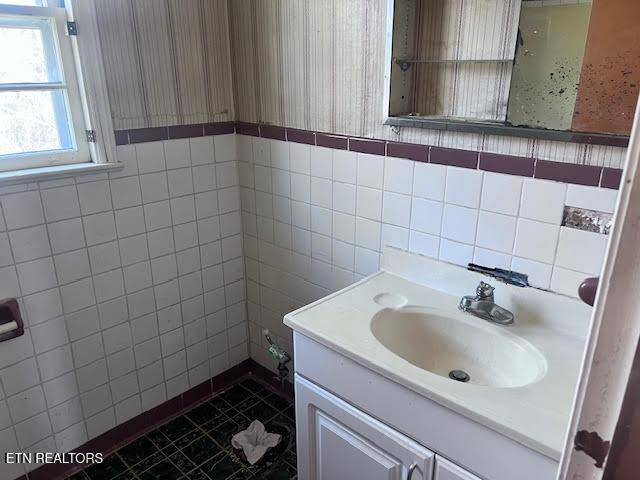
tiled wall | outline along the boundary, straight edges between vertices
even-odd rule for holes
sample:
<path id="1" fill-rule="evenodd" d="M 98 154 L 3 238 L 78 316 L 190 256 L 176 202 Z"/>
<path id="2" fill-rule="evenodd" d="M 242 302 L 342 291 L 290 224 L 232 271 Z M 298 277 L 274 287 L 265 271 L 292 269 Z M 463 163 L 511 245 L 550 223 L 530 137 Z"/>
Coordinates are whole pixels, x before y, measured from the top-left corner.
<path id="1" fill-rule="evenodd" d="M 597 275 L 603 260 L 608 236 L 561 226 L 565 205 L 613 213 L 618 190 L 579 185 L 437 164 L 277 140 L 238 135 L 238 152 L 246 265 L 248 308 L 252 357 L 266 365 L 273 364 L 267 357 L 260 329 L 268 328 L 291 349 L 290 331 L 282 323 L 282 316 L 293 309 L 315 300 L 377 270 L 382 247 L 390 245 L 461 265 L 472 261 L 488 266 L 510 268 L 528 274 L 533 285 L 576 297 L 578 284 L 586 277 Z"/>
<path id="2" fill-rule="evenodd" d="M 116 147 L 125 169 L 111 173 L 1 188 L 0 195 L 0 298 L 18 297 L 26 326 L 25 335 L 0 344 L 0 451 L 67 451 L 248 358 L 244 271 L 241 243 L 241 223 L 235 134 L 144 143 Z M 11 479 L 22 473 L 21 466 L 1 464 L 0 477 Z"/>

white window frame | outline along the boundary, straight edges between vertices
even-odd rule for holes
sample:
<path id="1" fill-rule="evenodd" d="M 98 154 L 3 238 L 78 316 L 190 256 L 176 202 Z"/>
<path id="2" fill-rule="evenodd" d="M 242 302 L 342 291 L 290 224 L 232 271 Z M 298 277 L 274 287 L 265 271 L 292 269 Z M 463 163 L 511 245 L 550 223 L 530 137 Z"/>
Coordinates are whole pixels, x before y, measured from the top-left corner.
<path id="1" fill-rule="evenodd" d="M 65 7 L 49 6 L 45 7 L 2 4 L 0 0 L 0 13 L 54 18 L 57 32 L 58 44 L 67 94 L 76 145 L 75 151 L 59 151 L 5 156 L 0 163 L 0 184 L 13 183 L 43 178 L 72 175 L 86 171 L 93 173 L 122 166 L 116 160 L 114 135 L 97 24 L 95 4 L 94 0 L 65 0 Z M 69 20 L 75 22 L 78 30 L 77 35 L 66 35 L 66 24 Z M 92 131 L 94 138 L 92 142 L 87 142 L 86 131 Z"/>

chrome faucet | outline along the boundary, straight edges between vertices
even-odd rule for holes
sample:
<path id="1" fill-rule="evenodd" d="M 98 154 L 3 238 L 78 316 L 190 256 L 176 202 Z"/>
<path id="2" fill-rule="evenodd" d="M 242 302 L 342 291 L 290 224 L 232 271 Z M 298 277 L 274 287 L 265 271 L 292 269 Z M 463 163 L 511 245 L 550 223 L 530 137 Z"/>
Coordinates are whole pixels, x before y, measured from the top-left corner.
<path id="1" fill-rule="evenodd" d="M 477 317 L 501 325 L 508 325 L 514 323 L 514 317 L 513 313 L 495 304 L 494 299 L 494 287 L 487 283 L 481 281 L 477 287 L 475 296 L 463 296 L 460 301 L 459 305 L 459 309 Z"/>

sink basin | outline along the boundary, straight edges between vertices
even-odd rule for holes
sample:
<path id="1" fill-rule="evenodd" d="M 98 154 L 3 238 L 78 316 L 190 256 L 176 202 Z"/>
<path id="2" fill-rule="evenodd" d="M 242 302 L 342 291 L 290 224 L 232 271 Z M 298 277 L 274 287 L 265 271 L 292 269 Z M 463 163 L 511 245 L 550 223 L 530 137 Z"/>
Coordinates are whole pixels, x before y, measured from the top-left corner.
<path id="1" fill-rule="evenodd" d="M 543 355 L 527 341 L 508 331 L 508 327 L 493 325 L 480 319 L 467 319 L 461 316 L 449 316 L 438 311 L 417 307 L 408 307 L 397 309 L 384 309 L 375 314 L 371 322 L 371 330 L 376 339 L 390 351 L 417 367 L 447 378 L 455 377 L 451 381 L 465 381 L 469 384 L 499 388 L 511 388 L 527 385 L 540 379 L 546 374 L 546 361 Z"/>

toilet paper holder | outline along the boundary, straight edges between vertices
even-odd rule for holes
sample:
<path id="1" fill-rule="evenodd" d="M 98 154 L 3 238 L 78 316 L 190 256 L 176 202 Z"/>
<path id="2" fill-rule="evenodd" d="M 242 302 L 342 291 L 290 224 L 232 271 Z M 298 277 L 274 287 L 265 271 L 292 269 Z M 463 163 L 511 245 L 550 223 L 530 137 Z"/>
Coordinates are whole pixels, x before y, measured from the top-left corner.
<path id="1" fill-rule="evenodd" d="M 22 320 L 18 303 L 16 299 L 12 298 L 10 299 L 0 300 L 0 342 L 12 339 L 20 336 L 24 334 L 24 325 Z"/>

